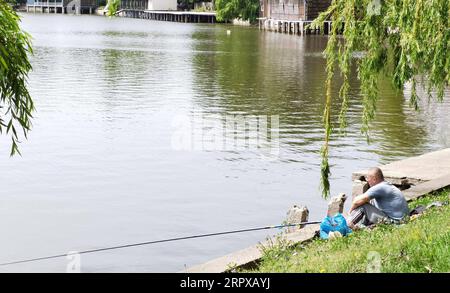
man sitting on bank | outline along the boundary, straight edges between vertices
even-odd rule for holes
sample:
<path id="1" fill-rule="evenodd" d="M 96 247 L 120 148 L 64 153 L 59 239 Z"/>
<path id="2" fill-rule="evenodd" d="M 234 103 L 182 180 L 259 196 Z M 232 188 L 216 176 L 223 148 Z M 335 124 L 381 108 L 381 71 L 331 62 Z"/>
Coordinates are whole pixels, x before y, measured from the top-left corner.
<path id="1" fill-rule="evenodd" d="M 406 201 L 401 191 L 397 188 L 384 180 L 384 176 L 380 168 L 371 168 L 368 173 L 366 179 L 370 187 L 364 194 L 355 197 L 349 212 L 349 217 L 347 221 L 348 226 L 353 229 L 362 227 L 360 225 L 367 226 L 385 221 L 389 223 L 400 223 L 409 213 L 409 209 Z"/>

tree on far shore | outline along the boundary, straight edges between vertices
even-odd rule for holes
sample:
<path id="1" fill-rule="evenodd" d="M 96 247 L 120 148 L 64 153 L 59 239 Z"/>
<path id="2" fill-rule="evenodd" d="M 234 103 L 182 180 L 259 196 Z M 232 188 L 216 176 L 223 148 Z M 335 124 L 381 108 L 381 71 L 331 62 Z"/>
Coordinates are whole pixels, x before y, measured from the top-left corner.
<path id="1" fill-rule="evenodd" d="M 217 14 L 217 21 L 228 21 L 232 20 L 236 18 L 253 22 L 259 17 L 260 0 L 215 0 L 215 6 Z"/>

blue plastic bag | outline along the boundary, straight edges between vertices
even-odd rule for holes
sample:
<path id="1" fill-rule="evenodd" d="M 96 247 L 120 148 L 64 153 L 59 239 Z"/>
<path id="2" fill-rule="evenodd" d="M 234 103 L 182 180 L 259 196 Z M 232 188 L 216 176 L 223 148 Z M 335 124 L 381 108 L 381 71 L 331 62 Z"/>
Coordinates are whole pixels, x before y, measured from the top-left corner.
<path id="1" fill-rule="evenodd" d="M 330 232 L 334 232 L 336 231 L 340 232 L 343 236 L 345 236 L 351 233 L 352 231 L 348 226 L 346 220 L 342 214 L 339 213 L 332 217 L 327 216 L 322 222 L 320 226 L 320 237 L 323 239 L 328 239 L 329 235 Z"/>

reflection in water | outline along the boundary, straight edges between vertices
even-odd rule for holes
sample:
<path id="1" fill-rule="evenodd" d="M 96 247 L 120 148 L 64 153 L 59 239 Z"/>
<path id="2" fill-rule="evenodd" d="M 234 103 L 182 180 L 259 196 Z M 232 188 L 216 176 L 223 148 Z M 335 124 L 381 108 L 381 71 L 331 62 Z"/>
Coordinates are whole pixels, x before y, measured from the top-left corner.
<path id="1" fill-rule="evenodd" d="M 213 109 L 223 114 L 238 112 L 250 115 L 280 115 L 282 140 L 288 153 L 284 153 L 282 160 L 292 161 L 301 160 L 301 156 L 306 152 L 318 153 L 323 139 L 322 126 L 322 116 L 324 100 L 325 61 L 321 53 L 326 47 L 326 37 L 318 36 L 311 36 L 307 38 L 294 38 L 290 36 L 270 33 L 255 33 L 252 29 L 242 30 L 236 29 L 231 37 L 218 30 L 208 33 L 200 32 L 193 35 L 198 53 L 194 57 L 196 84 L 196 102 L 207 111 Z M 407 156 L 419 154 L 429 148 L 424 117 L 408 108 L 403 95 L 394 91 L 386 80 L 382 80 L 380 86 L 380 98 L 377 117 L 371 126 L 371 140 L 374 146 L 368 147 L 359 130 L 362 112 L 361 107 L 362 100 L 357 90 L 358 84 L 355 69 L 348 115 L 349 123 L 348 138 L 335 137 L 334 148 L 347 148 L 344 156 L 358 157 L 362 150 L 354 148 L 359 146 L 380 156 L 380 163 L 387 162 Z M 337 99 L 332 110 L 334 123 L 338 127 L 338 115 L 341 101 Z M 216 54 L 202 54 L 205 50 L 220 52 Z M 338 93 L 339 79 L 335 84 L 334 93 Z"/>
<path id="2" fill-rule="evenodd" d="M 34 69 L 30 77 L 30 89 L 38 108 L 29 140 L 21 145 L 23 157 L 0 156 L 0 163 L 5 171 L 0 198 L 0 228 L 4 241 L 0 242 L 0 261 L 115 245 L 280 223 L 291 204 L 307 204 L 312 220 L 323 218 L 327 203 L 321 199 L 319 189 L 319 151 L 323 139 L 322 118 L 324 96 L 325 62 L 321 53 L 326 44 L 326 36 L 297 37 L 273 33 L 261 33 L 257 29 L 212 25 L 199 25 L 116 18 L 110 19 L 100 17 L 27 14 L 22 25 L 34 38 L 35 54 L 32 61 Z M 423 105 L 423 111 L 418 114 L 408 107 L 408 99 L 391 90 L 388 81 L 382 84 L 377 118 L 372 125 L 370 146 L 360 134 L 361 101 L 355 77 L 349 111 L 349 127 L 347 137 L 334 136 L 331 158 L 333 166 L 332 193 L 351 191 L 350 173 L 356 170 L 448 146 L 448 121 L 445 117 L 450 107 L 448 103 Z M 171 143 L 175 131 L 174 122 L 180 117 L 195 119 L 200 114 L 217 114 L 218 119 L 230 114 L 279 116 L 279 160 L 268 160 L 252 149 L 175 150 Z M 263 232 L 173 243 L 82 256 L 82 271 L 176 271 L 255 243 L 267 235 Z M 4 271 L 65 271 L 66 259 L 0 269 Z M 8 142 L 1 137 L 0 154 L 8 154 Z M 337 122 L 339 103 L 333 107 L 333 120 Z"/>

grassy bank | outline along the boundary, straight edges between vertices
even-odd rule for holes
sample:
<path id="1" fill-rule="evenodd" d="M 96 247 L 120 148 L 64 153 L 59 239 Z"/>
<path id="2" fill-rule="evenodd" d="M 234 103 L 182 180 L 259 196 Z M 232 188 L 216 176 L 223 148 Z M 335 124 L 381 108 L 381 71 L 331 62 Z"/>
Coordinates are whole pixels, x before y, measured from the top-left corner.
<path id="1" fill-rule="evenodd" d="M 402 226 L 381 225 L 369 230 L 358 231 L 347 237 L 337 239 L 330 241 L 316 239 L 306 244 L 290 247 L 286 243 L 280 242 L 269 248 L 264 248 L 264 256 L 257 272 L 364 272 L 378 270 L 382 272 L 450 272 L 450 205 L 427 210 L 425 214 Z M 434 201 L 449 201 L 450 188 L 414 201 L 409 204 L 411 208 L 420 205 L 426 205 Z"/>

